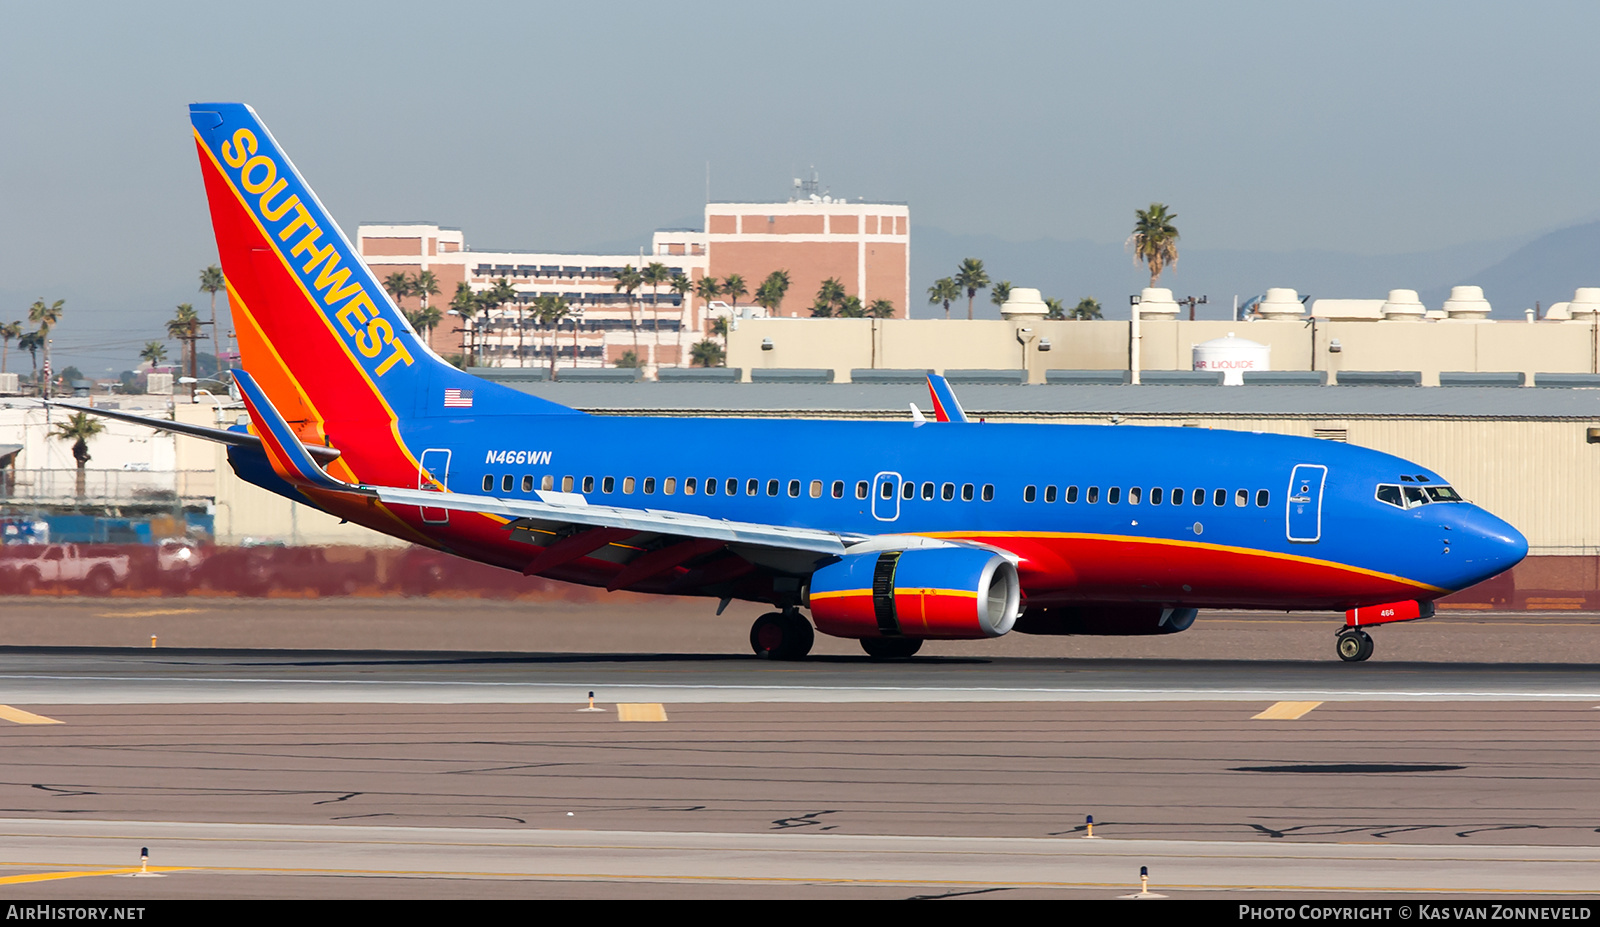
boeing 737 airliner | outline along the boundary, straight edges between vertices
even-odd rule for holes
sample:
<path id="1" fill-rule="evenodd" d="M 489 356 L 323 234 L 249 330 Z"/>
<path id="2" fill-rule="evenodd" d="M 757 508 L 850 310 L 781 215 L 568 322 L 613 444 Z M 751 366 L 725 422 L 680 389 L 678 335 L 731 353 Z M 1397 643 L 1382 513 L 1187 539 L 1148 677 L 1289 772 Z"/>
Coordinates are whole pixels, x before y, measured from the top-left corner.
<path id="1" fill-rule="evenodd" d="M 227 431 L 167 423 L 164 427 L 228 443 L 230 463 L 242 479 L 395 537 L 531 575 L 600 587 L 771 604 L 749 632 L 756 653 L 785 660 L 805 656 L 817 631 L 858 640 L 873 657 L 910 657 L 925 639 L 979 639 L 1008 633 L 1137 635 L 1182 632 L 1202 607 L 1347 611 L 1336 649 L 1344 660 L 1365 660 L 1373 651 L 1367 625 L 1429 616 L 1434 599 L 1498 574 L 1524 558 L 1528 543 L 1514 527 L 1463 499 L 1433 470 L 1386 454 L 1322 440 L 1196 429 L 972 423 L 942 378 L 929 378 L 937 421 L 869 422 L 596 417 L 474 377 L 441 360 L 415 333 L 251 108 L 240 103 L 193 104 L 194 137 L 243 360 L 235 380 L 252 424 Z"/>

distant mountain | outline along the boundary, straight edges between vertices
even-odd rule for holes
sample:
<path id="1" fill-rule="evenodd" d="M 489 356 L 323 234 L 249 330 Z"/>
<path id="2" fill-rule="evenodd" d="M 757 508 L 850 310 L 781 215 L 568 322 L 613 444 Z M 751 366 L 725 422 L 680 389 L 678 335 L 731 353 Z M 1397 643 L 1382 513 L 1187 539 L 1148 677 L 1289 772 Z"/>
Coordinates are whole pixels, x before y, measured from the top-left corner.
<path id="1" fill-rule="evenodd" d="M 1466 244 L 1430 252 L 1372 256 L 1323 251 L 1268 252 L 1180 247 L 1180 263 L 1162 275 L 1161 282 L 1178 296 L 1207 296 L 1208 304 L 1196 310 L 1199 318 L 1229 318 L 1236 294 L 1242 302 L 1272 287 L 1290 287 L 1314 298 L 1383 298 L 1392 287 L 1418 289 L 1429 306 L 1436 306 L 1444 296 L 1427 296 L 1457 283 L 1478 283 L 1475 272 L 1527 243 L 1524 237 Z M 1048 239 L 1014 243 L 994 236 L 953 234 L 937 228 L 913 225 L 911 248 L 912 317 L 926 318 L 943 310 L 926 302 L 926 290 L 937 277 L 952 275 L 963 258 L 982 258 L 991 279 L 1037 288 L 1071 306 L 1086 295 L 1098 298 L 1108 318 L 1128 318 L 1129 296 L 1148 284 L 1148 274 L 1121 245 Z M 998 319 L 998 311 L 981 292 L 974 307 L 976 317 Z M 950 308 L 952 316 L 966 317 L 965 299 Z M 1512 311 L 1495 313 L 1520 316 L 1520 305 Z M 1518 255 L 1535 247 L 1536 242 L 1522 248 Z"/>
<path id="2" fill-rule="evenodd" d="M 1481 286 L 1497 317 L 1521 318 L 1524 309 L 1534 307 L 1536 300 L 1545 309 L 1553 303 L 1570 300 L 1578 287 L 1600 286 L 1600 222 L 1590 222 L 1554 231 L 1527 243 L 1485 269 L 1456 278 L 1456 283 Z M 1451 284 L 1447 283 L 1422 292 L 1422 300 L 1430 307 L 1435 307 L 1448 297 Z"/>

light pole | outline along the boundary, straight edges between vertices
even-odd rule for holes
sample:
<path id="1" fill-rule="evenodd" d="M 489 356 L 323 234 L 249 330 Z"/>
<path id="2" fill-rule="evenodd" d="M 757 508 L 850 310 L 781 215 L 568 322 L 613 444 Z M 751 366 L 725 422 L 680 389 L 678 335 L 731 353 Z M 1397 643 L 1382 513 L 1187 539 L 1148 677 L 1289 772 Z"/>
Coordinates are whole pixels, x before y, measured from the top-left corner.
<path id="1" fill-rule="evenodd" d="M 1197 298 L 1192 296 L 1177 300 L 1180 305 L 1187 303 L 1189 310 L 1189 321 L 1195 321 L 1196 312 L 1195 308 L 1197 304 L 1204 305 L 1208 303 L 1207 296 L 1203 295 Z"/>
<path id="2" fill-rule="evenodd" d="M 1140 349 L 1141 331 L 1140 326 L 1141 316 L 1140 307 L 1141 297 L 1137 295 L 1130 295 L 1130 342 L 1129 351 L 1130 381 L 1132 385 L 1140 385 Z"/>

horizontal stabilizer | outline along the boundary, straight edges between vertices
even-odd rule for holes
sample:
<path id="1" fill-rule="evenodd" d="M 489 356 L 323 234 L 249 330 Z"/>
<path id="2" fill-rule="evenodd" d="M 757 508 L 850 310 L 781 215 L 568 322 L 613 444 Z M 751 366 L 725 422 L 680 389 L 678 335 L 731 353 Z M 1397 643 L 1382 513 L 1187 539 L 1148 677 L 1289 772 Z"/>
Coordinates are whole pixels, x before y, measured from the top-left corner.
<path id="1" fill-rule="evenodd" d="M 45 404 L 59 408 L 69 409 L 111 419 L 145 426 L 155 429 L 233 446 L 261 449 L 263 443 L 259 436 L 246 432 L 167 420 L 134 413 L 79 405 L 50 400 L 39 400 Z M 306 445 L 300 442 L 305 451 L 320 463 L 325 464 L 340 458 L 340 451 L 334 448 L 317 445 Z"/>

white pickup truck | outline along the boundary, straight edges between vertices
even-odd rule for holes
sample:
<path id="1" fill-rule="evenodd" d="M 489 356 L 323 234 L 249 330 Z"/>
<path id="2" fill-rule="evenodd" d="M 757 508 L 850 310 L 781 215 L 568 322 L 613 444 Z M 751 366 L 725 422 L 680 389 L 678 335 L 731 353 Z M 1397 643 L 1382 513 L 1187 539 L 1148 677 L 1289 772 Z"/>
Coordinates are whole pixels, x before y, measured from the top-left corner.
<path id="1" fill-rule="evenodd" d="M 0 550 L 0 587 L 14 593 L 27 594 L 37 586 L 44 583 L 73 585 L 90 595 L 104 595 L 127 581 L 130 573 L 130 558 L 125 554 L 103 554 L 76 544 L 8 546 Z"/>

